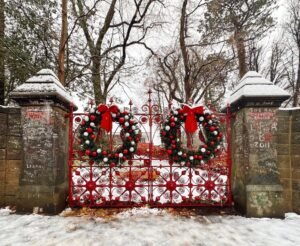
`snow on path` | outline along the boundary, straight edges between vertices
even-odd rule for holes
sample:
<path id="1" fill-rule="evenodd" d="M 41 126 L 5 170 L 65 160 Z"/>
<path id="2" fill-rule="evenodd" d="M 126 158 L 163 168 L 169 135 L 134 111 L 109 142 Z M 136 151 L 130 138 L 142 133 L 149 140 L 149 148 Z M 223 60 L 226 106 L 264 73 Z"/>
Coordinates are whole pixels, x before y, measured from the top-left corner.
<path id="1" fill-rule="evenodd" d="M 134 246 L 143 245 L 170 245 L 174 246 L 179 245 L 261 245 L 278 245 L 282 246 L 287 245 L 300 245 L 300 216 L 292 213 L 286 214 L 285 220 L 262 218 L 264 219 L 246 218 L 239 216 L 193 216 L 189 218 L 171 215 L 164 211 L 153 209 L 142 208 L 140 209 L 134 209 L 118 214 L 111 220 L 106 220 L 99 218 L 75 217 L 50 216 L 34 215 L 19 215 L 11 214 L 8 209 L 0 209 L 0 245 L 65 245 L 79 246 L 88 245 L 107 245 L 111 246 L 118 245 L 130 245 Z"/>

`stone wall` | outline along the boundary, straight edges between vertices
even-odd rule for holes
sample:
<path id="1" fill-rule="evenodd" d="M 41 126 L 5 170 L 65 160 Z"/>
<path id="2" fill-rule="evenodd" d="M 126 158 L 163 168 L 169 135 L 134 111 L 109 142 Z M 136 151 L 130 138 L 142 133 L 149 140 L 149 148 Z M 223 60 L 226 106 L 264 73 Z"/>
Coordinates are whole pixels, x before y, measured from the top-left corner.
<path id="1" fill-rule="evenodd" d="M 0 207 L 8 205 L 16 205 L 16 199 L 17 193 L 19 186 L 19 180 L 20 172 L 22 164 L 23 153 L 22 138 L 21 121 L 21 117 L 20 108 L 4 107 L 0 105 Z"/>
<path id="2" fill-rule="evenodd" d="M 278 113 L 278 164 L 281 182 L 284 190 L 285 208 L 286 211 L 292 211 L 300 213 L 300 109 L 295 109 L 293 110 L 279 110 Z"/>

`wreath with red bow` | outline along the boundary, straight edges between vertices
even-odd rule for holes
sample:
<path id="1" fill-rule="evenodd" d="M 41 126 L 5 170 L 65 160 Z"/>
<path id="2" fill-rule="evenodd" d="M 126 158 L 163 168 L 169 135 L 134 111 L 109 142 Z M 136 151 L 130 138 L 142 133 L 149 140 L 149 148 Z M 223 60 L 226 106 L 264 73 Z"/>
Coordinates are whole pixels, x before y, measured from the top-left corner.
<path id="1" fill-rule="evenodd" d="M 162 144 L 163 142 L 169 156 L 169 160 L 188 166 L 198 166 L 206 163 L 217 155 L 221 148 L 222 137 L 222 133 L 220 132 L 219 121 L 216 116 L 202 106 L 199 106 L 192 108 L 185 104 L 183 107 L 172 111 L 162 126 L 161 133 Z M 199 126 L 200 129 L 199 134 L 199 139 L 203 142 L 196 151 L 186 149 L 182 148 L 182 144 L 180 138 L 183 121 L 185 126 L 184 127 L 187 134 L 192 134 L 196 132 Z"/>
<path id="2" fill-rule="evenodd" d="M 137 149 L 137 144 L 140 140 L 141 134 L 136 122 L 133 116 L 130 112 L 126 111 L 122 111 L 115 105 L 109 106 L 101 104 L 97 107 L 92 107 L 87 115 L 83 119 L 79 131 L 79 136 L 82 149 L 85 155 L 89 157 L 92 160 L 98 163 L 103 162 L 108 165 L 117 165 L 124 162 L 124 161 L 132 158 Z M 113 122 L 119 123 L 121 127 L 121 131 L 120 133 L 123 144 L 115 151 L 105 150 L 104 146 L 97 146 L 96 141 L 100 134 L 101 129 L 105 129 L 107 133 L 112 131 Z"/>

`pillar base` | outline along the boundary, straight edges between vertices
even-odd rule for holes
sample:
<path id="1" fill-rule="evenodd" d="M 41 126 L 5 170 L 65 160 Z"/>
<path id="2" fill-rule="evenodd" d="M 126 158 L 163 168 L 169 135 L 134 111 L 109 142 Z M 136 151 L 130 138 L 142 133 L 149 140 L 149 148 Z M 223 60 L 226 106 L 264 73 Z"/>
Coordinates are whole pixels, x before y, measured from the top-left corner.
<path id="1" fill-rule="evenodd" d="M 21 186 L 17 195 L 17 212 L 24 213 L 37 213 L 56 214 L 60 213 L 66 206 L 67 201 L 66 200 L 67 195 L 66 192 L 67 188 L 67 184 L 57 186 L 43 186 L 31 185 Z"/>
<path id="2" fill-rule="evenodd" d="M 247 185 L 246 188 L 247 197 L 246 200 L 246 217 L 263 217 L 284 218 L 284 206 L 283 189 L 282 185 Z"/>

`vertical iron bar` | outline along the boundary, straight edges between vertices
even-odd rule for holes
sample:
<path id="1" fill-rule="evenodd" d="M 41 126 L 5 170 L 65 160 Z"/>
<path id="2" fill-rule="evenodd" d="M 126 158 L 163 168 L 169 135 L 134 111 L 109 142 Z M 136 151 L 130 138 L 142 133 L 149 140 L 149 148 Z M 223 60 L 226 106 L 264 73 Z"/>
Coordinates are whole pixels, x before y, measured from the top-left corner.
<path id="1" fill-rule="evenodd" d="M 69 133 L 68 131 L 69 139 L 69 150 L 68 161 L 68 191 L 69 195 L 68 199 L 69 203 L 69 206 L 72 207 L 74 206 L 73 202 L 72 185 L 72 177 L 73 153 L 73 143 L 74 139 L 73 132 L 73 116 L 74 118 L 73 111 L 74 107 L 72 103 L 70 106 L 70 112 L 68 113 L 69 121 Z"/>

